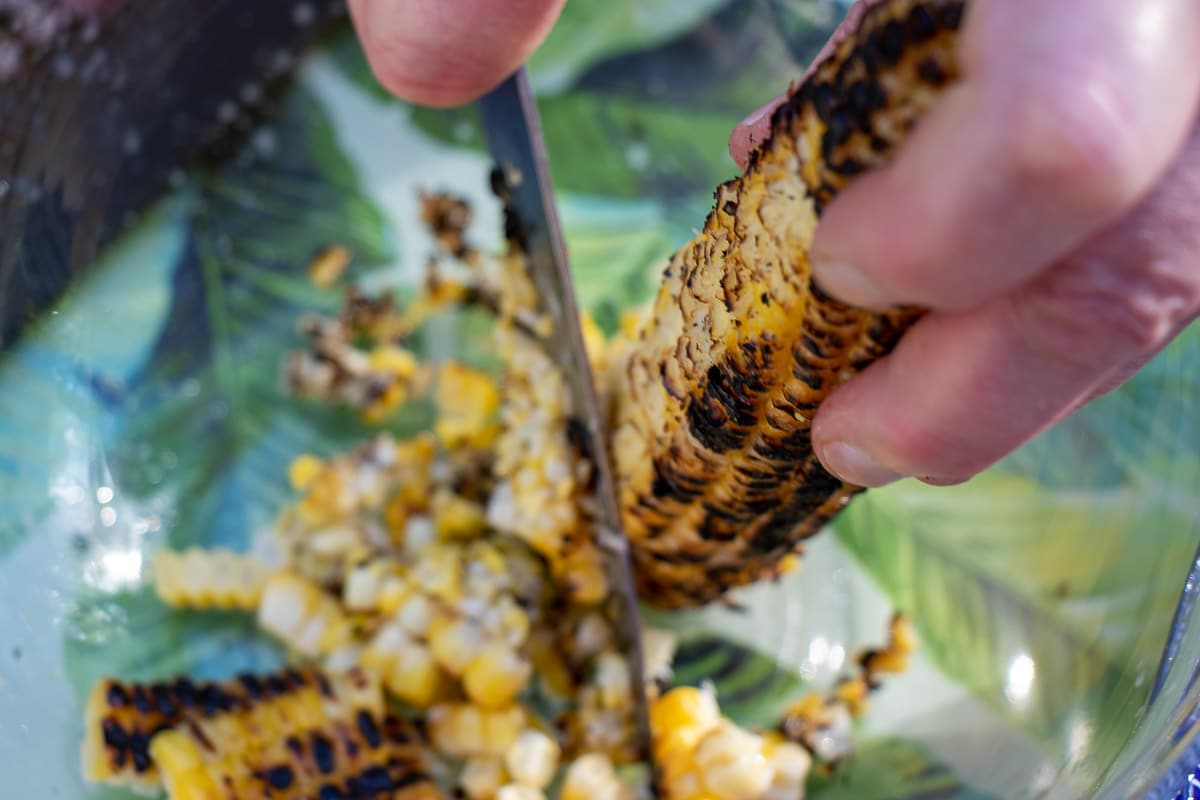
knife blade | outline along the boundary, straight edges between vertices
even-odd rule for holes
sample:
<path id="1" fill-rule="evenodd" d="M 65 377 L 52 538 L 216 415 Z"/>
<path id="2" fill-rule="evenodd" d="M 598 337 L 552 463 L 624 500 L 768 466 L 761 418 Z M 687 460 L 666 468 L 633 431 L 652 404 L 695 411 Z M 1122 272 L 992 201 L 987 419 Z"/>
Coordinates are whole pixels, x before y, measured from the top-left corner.
<path id="1" fill-rule="evenodd" d="M 605 557 L 609 579 L 618 596 L 618 636 L 628 658 L 632 680 L 638 753 L 650 764 L 650 729 L 645 691 L 640 616 L 632 576 L 627 541 L 622 529 L 604 419 L 601 415 L 595 383 L 584 342 L 568 259 L 557 215 L 552 184 L 537 108 L 524 66 L 477 102 L 490 153 L 497 165 L 492 182 L 502 181 L 508 213 L 514 217 L 526 250 L 531 277 L 539 293 L 544 312 L 551 318 L 554 332 L 543 341 L 568 382 L 574 412 L 590 437 L 590 450 L 596 475 L 595 487 L 598 502 L 597 543 Z"/>

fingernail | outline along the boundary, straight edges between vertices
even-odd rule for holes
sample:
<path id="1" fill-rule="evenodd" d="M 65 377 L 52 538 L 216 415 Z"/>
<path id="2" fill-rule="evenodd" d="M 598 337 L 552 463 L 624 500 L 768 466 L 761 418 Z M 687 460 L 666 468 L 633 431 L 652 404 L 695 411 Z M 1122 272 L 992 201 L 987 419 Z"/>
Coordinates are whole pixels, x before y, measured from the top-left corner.
<path id="1" fill-rule="evenodd" d="M 863 450 L 854 445 L 844 442 L 835 442 L 826 446 L 819 457 L 827 469 L 845 481 L 860 486 L 875 488 L 883 486 L 898 480 L 903 476 L 882 466 Z"/>
<path id="2" fill-rule="evenodd" d="M 881 287 L 862 271 L 843 262 L 814 253 L 811 259 L 813 279 L 821 289 L 830 295 L 848 304 L 866 308 L 882 310 L 894 304 Z"/>

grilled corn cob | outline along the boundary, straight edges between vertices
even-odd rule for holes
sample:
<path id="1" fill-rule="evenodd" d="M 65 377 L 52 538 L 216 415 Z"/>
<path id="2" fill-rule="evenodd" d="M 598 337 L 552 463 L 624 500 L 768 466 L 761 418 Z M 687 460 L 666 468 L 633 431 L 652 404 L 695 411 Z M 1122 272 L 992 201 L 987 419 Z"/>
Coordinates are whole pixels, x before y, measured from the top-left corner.
<path id="1" fill-rule="evenodd" d="M 221 736 L 228 720 L 251 712 L 278 716 L 286 709 L 359 707 L 377 715 L 382 712 L 382 697 L 378 684 L 359 671 L 328 677 L 318 671 L 291 669 L 265 676 L 243 675 L 226 682 L 193 682 L 186 678 L 154 683 L 126 683 L 111 679 L 100 680 L 91 690 L 85 709 L 85 735 L 82 752 L 84 776 L 89 780 L 153 790 L 160 782 L 158 764 L 150 745 L 173 728 L 184 727 L 212 736 Z"/>
<path id="2" fill-rule="evenodd" d="M 381 715 L 378 685 L 367 683 L 346 687 L 333 680 L 321 687 L 309 686 L 292 696 L 243 709 L 238 709 L 161 733 L 150 743 L 151 754 L 161 770 L 164 785 L 171 800 L 225 800 L 238 797 L 288 798 L 330 797 L 343 798 L 384 796 L 414 800 L 440 797 L 425 768 L 415 734 L 404 722 Z"/>
<path id="3" fill-rule="evenodd" d="M 257 607 L 264 587 L 274 570 L 269 566 L 251 556 L 237 554 L 227 550 L 190 548 L 182 551 L 161 550 L 154 560 L 154 584 L 158 596 L 169 606 L 201 610 L 210 609 L 252 611 Z"/>
<path id="4" fill-rule="evenodd" d="M 642 598 L 664 608 L 693 606 L 715 600 L 728 590 L 771 574 L 778 562 L 841 510 L 858 489 L 827 473 L 813 455 L 809 429 L 818 406 L 839 383 L 887 352 L 919 313 L 911 308 L 875 313 L 848 307 L 822 294 L 811 282 L 808 249 L 819 213 L 855 175 L 882 163 L 959 70 L 954 49 L 965 0 L 891 0 L 869 8 L 858 27 L 773 115 L 771 136 L 752 157 L 746 174 L 719 187 L 703 231 L 671 259 L 648 321 L 633 344 L 615 395 L 613 451 L 623 512 Z"/>

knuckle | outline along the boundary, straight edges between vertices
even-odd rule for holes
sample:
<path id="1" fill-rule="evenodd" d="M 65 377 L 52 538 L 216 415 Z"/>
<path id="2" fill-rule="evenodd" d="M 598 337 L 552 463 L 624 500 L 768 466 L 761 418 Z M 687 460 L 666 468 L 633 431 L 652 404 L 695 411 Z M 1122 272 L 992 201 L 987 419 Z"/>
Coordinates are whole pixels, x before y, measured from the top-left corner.
<path id="1" fill-rule="evenodd" d="M 1121 113 L 1116 89 L 1104 78 L 1065 80 L 1061 76 L 1028 91 L 1014 109 L 1000 132 L 1002 150 L 1013 178 L 1021 185 L 1035 191 L 1044 191 L 1075 207 L 1100 215 L 1109 215 L 1123 209 L 1133 202 L 1149 183 L 1138 143 L 1137 121 Z"/>
<path id="2" fill-rule="evenodd" d="M 1032 286 L 1016 304 L 1016 330 L 1031 348 L 1060 362 L 1093 371 L 1110 367 L 1159 349 L 1169 341 L 1178 325 L 1180 299 L 1172 280 L 1155 280 L 1152 271 L 1138 273 L 1117 271 L 1104 259 L 1081 257 L 1053 272 Z"/>

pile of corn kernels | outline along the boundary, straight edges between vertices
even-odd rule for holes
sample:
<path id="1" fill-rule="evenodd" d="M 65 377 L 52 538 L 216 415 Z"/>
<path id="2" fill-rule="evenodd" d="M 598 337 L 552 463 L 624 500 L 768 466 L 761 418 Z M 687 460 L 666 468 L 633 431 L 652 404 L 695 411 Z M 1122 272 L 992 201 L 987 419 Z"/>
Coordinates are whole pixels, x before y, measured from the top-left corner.
<path id="1" fill-rule="evenodd" d="M 593 538 L 592 466 L 574 434 L 568 386 L 538 339 L 549 331 L 519 251 L 492 258 L 469 246 L 462 233 L 471 212 L 461 201 L 436 195 L 424 199 L 424 216 L 441 248 L 420 298 L 403 310 L 349 288 L 340 317 L 305 319 L 310 346 L 288 360 L 287 378 L 296 394 L 350 407 L 368 421 L 382 421 L 416 394 L 431 395 L 438 414 L 432 430 L 402 441 L 383 434 L 329 460 L 301 454 L 290 466 L 289 480 L 298 494 L 253 556 L 206 550 L 161 553 L 154 566 L 157 589 L 164 601 L 176 607 L 241 609 L 256 613 L 260 626 L 299 659 L 336 671 L 358 665 L 379 675 L 392 698 L 420 723 L 450 785 L 471 800 L 536 800 L 552 794 L 565 800 L 632 798 L 650 793 L 649 772 L 636 766 L 631 672 L 614 627 L 615 606 L 601 552 Z M 646 628 L 642 638 L 659 795 L 674 800 L 771 800 L 802 797 L 814 757 L 833 763 L 849 752 L 849 716 L 860 712 L 880 673 L 902 670 L 915 643 L 906 622 L 895 619 L 889 644 L 862 661 L 863 674 L 791 708 L 777 732 L 754 733 L 722 717 L 712 687 L 668 689 L 676 638 L 668 631 Z M 423 365 L 405 345 L 408 335 L 443 308 L 472 302 L 495 313 L 495 350 L 503 367 L 499 377 L 456 361 Z M 310 266 L 313 283 L 333 288 L 349 262 L 349 254 L 336 248 L 322 253 Z M 589 322 L 584 335 L 600 370 L 606 357 L 604 338 Z M 454 280 L 442 275 L 442 262 L 452 258 L 464 276 Z"/>

